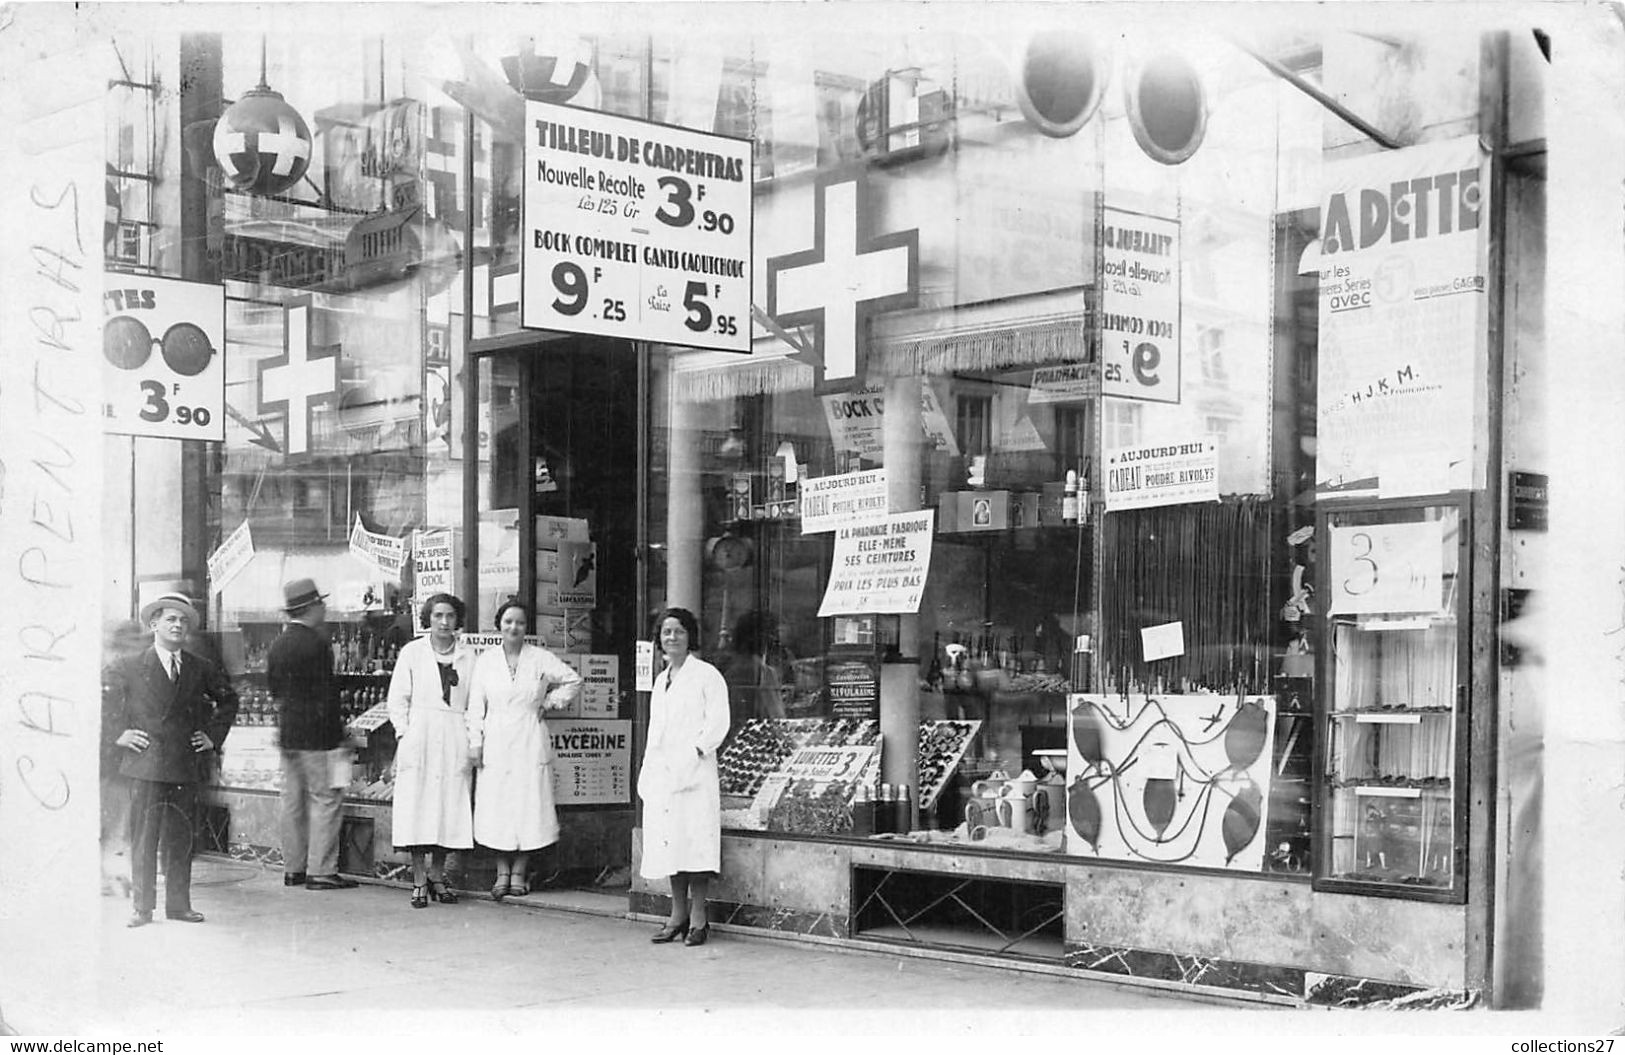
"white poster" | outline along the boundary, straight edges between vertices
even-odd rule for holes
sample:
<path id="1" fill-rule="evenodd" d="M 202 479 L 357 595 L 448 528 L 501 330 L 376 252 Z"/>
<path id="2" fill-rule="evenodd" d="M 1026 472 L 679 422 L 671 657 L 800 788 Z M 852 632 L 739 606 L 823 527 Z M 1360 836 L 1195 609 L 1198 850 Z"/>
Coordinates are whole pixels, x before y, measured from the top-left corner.
<path id="1" fill-rule="evenodd" d="M 405 539 L 369 531 L 364 527 L 359 514 L 357 514 L 349 538 L 350 552 L 361 560 L 374 565 L 386 576 L 398 580 L 405 563 Z"/>
<path id="2" fill-rule="evenodd" d="M 935 510 L 891 514 L 879 522 L 841 527 L 836 532 L 833 569 L 818 613 L 819 617 L 855 614 L 917 613 L 929 570 L 934 532 Z"/>
<path id="3" fill-rule="evenodd" d="M 752 202 L 751 141 L 531 100 L 526 103 L 521 321 L 527 327 L 746 353 L 751 349 Z"/>
<path id="4" fill-rule="evenodd" d="M 255 554 L 249 522 L 246 518 L 206 560 L 209 578 L 212 591 L 218 593 L 251 562 Z"/>
<path id="5" fill-rule="evenodd" d="M 884 399 L 882 386 L 870 386 L 857 391 L 821 397 L 832 443 L 836 450 L 868 457 L 878 457 L 884 449 Z M 952 428 L 929 379 L 922 379 L 920 390 L 921 431 L 933 450 L 955 457 L 960 455 Z"/>
<path id="6" fill-rule="evenodd" d="M 596 605 L 596 545 L 590 542 L 570 541 L 560 541 L 557 545 L 557 607 L 592 607 Z"/>
<path id="7" fill-rule="evenodd" d="M 1320 488 L 1347 492 L 1377 490 L 1387 497 L 1477 486 L 1472 459 L 1475 416 L 1474 375 L 1480 336 L 1485 327 L 1486 281 L 1480 233 L 1489 190 L 1476 136 L 1382 152 L 1327 166 L 1321 210 L 1317 478 Z M 1387 473 L 1424 458 L 1439 470 L 1390 482 Z"/>
<path id="8" fill-rule="evenodd" d="M 820 396 L 834 449 L 866 456 L 877 456 L 883 451 L 883 389 L 878 386 L 871 386 L 855 392 Z"/>
<path id="9" fill-rule="evenodd" d="M 452 534 L 448 529 L 428 531 L 414 531 L 412 538 L 412 557 L 414 569 L 414 608 L 420 607 L 427 598 L 438 593 L 455 593 L 454 584 L 455 573 Z"/>
<path id="10" fill-rule="evenodd" d="M 558 805 L 622 804 L 631 802 L 632 722 L 628 720 L 560 719 L 546 722 L 555 755 L 553 774 L 555 799 Z"/>
<path id="11" fill-rule="evenodd" d="M 1108 512 L 1114 511 L 1218 500 L 1217 446 L 1210 439 L 1106 449 L 1105 503 Z"/>
<path id="12" fill-rule="evenodd" d="M 1073 694 L 1068 700 L 1068 744 L 1065 848 L 1068 854 L 1160 864 L 1252 871 L 1262 870 L 1272 767 L 1275 699 L 1267 696 L 1234 697 L 1215 694 L 1158 696 Z"/>
<path id="13" fill-rule="evenodd" d="M 1101 309 L 1102 351 L 1102 389 L 1107 396 L 1177 404 L 1181 399 L 1180 296 L 1180 226 L 1177 220 L 1150 216 L 1107 207 L 1104 211 L 1101 239 L 1102 269 Z"/>
<path id="14" fill-rule="evenodd" d="M 224 286 L 108 271 L 105 277 L 103 335 L 103 423 L 105 432 L 140 436 L 213 441 L 224 441 L 225 403 L 225 371 L 223 361 L 225 325 Z"/>
<path id="15" fill-rule="evenodd" d="M 1396 614 L 1434 613 L 1444 609 L 1443 591 L 1444 557 L 1443 523 L 1438 520 L 1408 523 L 1331 527 L 1329 544 L 1331 597 L 1328 612 L 1363 614 L 1381 613 Z"/>
<path id="16" fill-rule="evenodd" d="M 799 486 L 800 514 L 803 535 L 825 532 L 847 525 L 878 522 L 888 514 L 888 487 L 885 469 L 877 469 L 802 480 Z"/>

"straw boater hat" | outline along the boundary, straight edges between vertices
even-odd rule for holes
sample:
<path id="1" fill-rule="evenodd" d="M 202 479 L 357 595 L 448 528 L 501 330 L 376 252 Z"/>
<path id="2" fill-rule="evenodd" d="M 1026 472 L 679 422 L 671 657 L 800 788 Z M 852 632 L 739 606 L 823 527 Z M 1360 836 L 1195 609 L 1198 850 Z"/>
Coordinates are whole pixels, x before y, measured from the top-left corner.
<path id="1" fill-rule="evenodd" d="M 288 582 L 284 586 L 285 600 L 284 611 L 290 614 L 296 614 L 328 596 L 318 591 L 313 580 L 309 578 L 299 578 Z"/>
<path id="2" fill-rule="evenodd" d="M 141 607 L 138 620 L 144 626 L 150 623 L 154 616 L 163 608 L 174 608 L 184 613 L 194 625 L 198 620 L 198 613 L 189 598 L 180 593 L 168 592 L 156 596 Z"/>

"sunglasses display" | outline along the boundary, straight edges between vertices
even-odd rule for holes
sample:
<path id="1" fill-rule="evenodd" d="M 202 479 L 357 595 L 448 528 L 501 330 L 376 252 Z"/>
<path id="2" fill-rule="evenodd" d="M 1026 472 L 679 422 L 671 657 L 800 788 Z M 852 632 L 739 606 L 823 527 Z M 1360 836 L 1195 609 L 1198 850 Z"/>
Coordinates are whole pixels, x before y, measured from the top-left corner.
<path id="1" fill-rule="evenodd" d="M 115 367 L 125 370 L 139 369 L 146 364 L 155 348 L 160 349 L 164 362 L 176 373 L 183 376 L 194 376 L 202 372 L 216 353 L 207 334 L 195 323 L 181 322 L 170 326 L 161 339 L 154 338 L 144 323 L 131 316 L 117 316 L 108 320 L 104 328 L 104 357 Z"/>

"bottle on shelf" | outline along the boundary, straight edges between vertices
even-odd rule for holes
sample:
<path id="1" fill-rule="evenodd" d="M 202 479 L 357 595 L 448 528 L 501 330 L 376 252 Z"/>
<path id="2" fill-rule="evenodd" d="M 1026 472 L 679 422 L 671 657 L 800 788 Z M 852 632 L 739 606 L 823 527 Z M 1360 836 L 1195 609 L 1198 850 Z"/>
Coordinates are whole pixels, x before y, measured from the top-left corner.
<path id="1" fill-rule="evenodd" d="M 892 824 L 894 813 L 895 797 L 892 784 L 882 782 L 879 788 L 880 792 L 879 797 L 873 806 L 874 814 L 873 828 L 876 833 L 885 833 L 894 831 Z"/>
<path id="2" fill-rule="evenodd" d="M 1063 524 L 1074 524 L 1079 520 L 1078 477 L 1077 471 L 1068 468 L 1065 477 L 1063 491 L 1061 517 Z"/>
<path id="3" fill-rule="evenodd" d="M 859 837 L 867 836 L 873 833 L 875 820 L 874 805 L 870 797 L 868 784 L 859 784 L 856 789 L 852 810 L 853 816 L 852 835 Z"/>
<path id="4" fill-rule="evenodd" d="M 901 784 L 897 786 L 897 792 L 892 805 L 892 817 L 889 827 L 889 831 L 905 834 L 912 830 L 912 805 L 909 785 Z"/>

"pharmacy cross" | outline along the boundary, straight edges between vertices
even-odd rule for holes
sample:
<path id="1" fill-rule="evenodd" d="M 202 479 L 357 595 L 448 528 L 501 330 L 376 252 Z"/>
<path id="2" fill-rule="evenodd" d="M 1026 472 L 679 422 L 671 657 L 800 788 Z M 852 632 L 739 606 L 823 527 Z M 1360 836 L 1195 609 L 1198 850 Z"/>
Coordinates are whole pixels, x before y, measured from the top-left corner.
<path id="1" fill-rule="evenodd" d="M 811 350 L 790 356 L 814 367 L 816 389 L 821 392 L 850 389 L 864 377 L 868 318 L 875 313 L 914 307 L 918 298 L 918 228 L 874 236 L 871 199 L 865 175 L 849 172 L 821 175 L 815 187 L 813 248 L 768 260 L 767 313 L 786 329 L 810 324 L 813 334 Z"/>
<path id="2" fill-rule="evenodd" d="M 289 300 L 285 306 L 284 355 L 258 363 L 259 414 L 283 412 L 287 420 L 285 450 L 289 456 L 307 453 L 310 448 L 312 408 L 318 404 L 336 405 L 339 387 L 338 359 L 339 345 L 313 347 L 311 343 L 312 311 L 311 299 L 306 296 Z"/>

